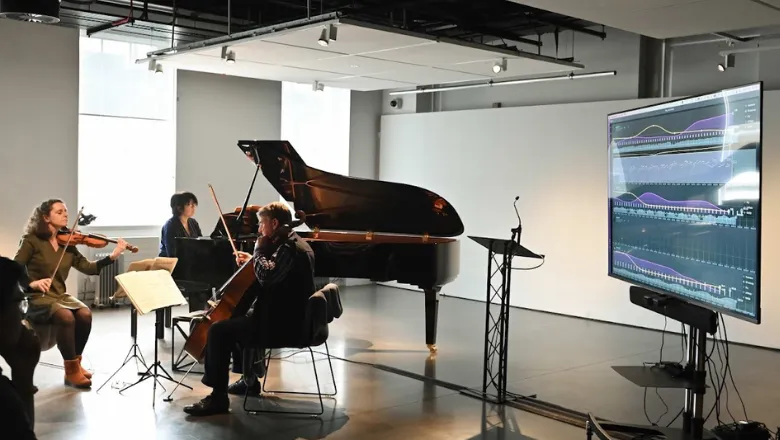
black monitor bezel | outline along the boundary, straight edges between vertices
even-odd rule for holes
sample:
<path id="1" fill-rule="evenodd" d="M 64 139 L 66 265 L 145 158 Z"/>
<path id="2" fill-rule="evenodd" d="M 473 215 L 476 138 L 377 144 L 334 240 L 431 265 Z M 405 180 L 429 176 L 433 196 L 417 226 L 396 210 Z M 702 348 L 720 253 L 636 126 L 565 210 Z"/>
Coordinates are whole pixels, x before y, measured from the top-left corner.
<path id="1" fill-rule="evenodd" d="M 609 113 L 607 117 L 607 134 L 608 178 L 607 188 L 608 192 L 607 202 L 608 226 L 607 248 L 608 276 L 661 294 L 670 296 L 686 302 L 700 306 L 713 311 L 755 324 L 761 324 L 762 309 L 761 305 L 762 295 L 761 277 L 762 271 L 762 224 L 763 190 L 764 102 L 764 92 L 763 81 L 757 81 L 736 86 L 647 105 Z M 759 85 L 760 124 L 759 143 L 756 160 L 759 176 L 759 202 L 756 210 L 757 224 L 757 255 L 758 263 L 756 269 L 756 294 L 757 308 L 755 318 L 747 315 L 741 314 L 725 308 L 669 291 L 619 275 L 613 273 L 612 264 L 612 213 L 613 205 L 611 197 L 612 167 L 612 156 L 609 127 L 611 117 L 623 113 L 671 104 L 685 100 L 747 87 Z"/>

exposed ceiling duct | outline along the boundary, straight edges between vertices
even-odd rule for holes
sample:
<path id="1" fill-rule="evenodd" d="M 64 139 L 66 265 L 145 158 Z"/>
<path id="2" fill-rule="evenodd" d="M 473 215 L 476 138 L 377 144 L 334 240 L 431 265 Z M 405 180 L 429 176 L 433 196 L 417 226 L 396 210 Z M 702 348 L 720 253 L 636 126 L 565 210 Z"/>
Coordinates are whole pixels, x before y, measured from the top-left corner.
<path id="1" fill-rule="evenodd" d="M 14 20 L 52 24 L 59 23 L 60 19 L 60 0 L 0 0 L 0 18 L 14 19 Z"/>

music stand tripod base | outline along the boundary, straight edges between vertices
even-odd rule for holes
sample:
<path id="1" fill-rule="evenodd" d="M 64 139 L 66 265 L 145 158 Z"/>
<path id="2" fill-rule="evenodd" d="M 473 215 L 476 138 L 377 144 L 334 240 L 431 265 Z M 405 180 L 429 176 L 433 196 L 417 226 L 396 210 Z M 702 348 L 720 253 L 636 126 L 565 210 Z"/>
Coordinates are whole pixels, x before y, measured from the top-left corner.
<path id="1" fill-rule="evenodd" d="M 156 389 L 158 382 L 160 385 L 164 392 L 166 389 L 158 379 L 159 378 L 165 379 L 173 383 L 177 383 L 165 369 L 159 360 L 158 355 L 158 348 L 157 331 L 162 324 L 158 318 L 155 322 L 154 347 L 155 347 L 154 356 L 154 363 L 147 368 L 146 372 L 142 373 L 138 381 L 120 390 L 119 393 L 121 394 L 128 389 L 133 387 L 141 383 L 147 379 L 153 378 L 153 397 L 152 406 L 155 407 L 156 393 Z M 178 384 L 191 390 L 194 388 L 180 383 Z M 159 372 L 160 369 L 162 373 Z"/>
<path id="2" fill-rule="evenodd" d="M 138 376 L 145 374 L 139 371 L 138 370 L 138 360 L 142 364 L 144 368 L 149 368 L 146 363 L 142 353 L 137 343 L 137 313 L 135 308 L 131 306 L 131 335 L 133 339 L 133 343 L 124 361 L 120 367 L 98 388 L 97 393 L 98 393 L 129 363 L 131 359 L 136 359 L 136 368 Z"/>

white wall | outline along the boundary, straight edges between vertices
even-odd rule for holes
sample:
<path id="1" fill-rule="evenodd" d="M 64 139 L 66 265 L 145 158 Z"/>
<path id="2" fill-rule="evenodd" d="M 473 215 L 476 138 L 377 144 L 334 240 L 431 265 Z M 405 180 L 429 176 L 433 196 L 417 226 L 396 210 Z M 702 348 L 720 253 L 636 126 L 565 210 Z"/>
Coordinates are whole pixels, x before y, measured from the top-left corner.
<path id="1" fill-rule="evenodd" d="M 380 121 L 382 111 L 382 91 L 362 92 L 353 90 L 351 93 L 349 151 L 349 176 L 373 179 L 378 179 L 378 160 Z"/>
<path id="2" fill-rule="evenodd" d="M 254 139 L 261 140 L 279 139 L 281 124 L 281 83 L 254 79 L 180 70 L 178 76 L 176 191 L 191 191 L 199 198 L 199 206 L 196 215 L 204 235 L 210 234 L 219 219 L 217 210 L 211 198 L 207 184 L 212 184 L 223 212 L 230 212 L 243 204 L 256 167 L 241 152 L 237 145 L 238 140 Z M 261 205 L 280 199 L 278 194 L 260 172 L 249 203 Z"/>
<path id="3" fill-rule="evenodd" d="M 34 207 L 49 198 L 62 198 L 73 212 L 77 210 L 77 147 L 78 143 L 79 49 L 78 31 L 74 29 L 18 22 L 0 19 L 0 181 L 3 185 L 2 196 L 3 214 L 0 218 L 0 255 L 11 257 L 15 254 L 24 225 Z M 71 275 L 68 285 L 69 291 L 76 287 L 76 277 Z"/>
<path id="4" fill-rule="evenodd" d="M 322 91 L 315 91 L 306 83 L 282 82 L 281 124 L 281 138 L 290 142 L 307 166 L 327 172 L 345 175 L 349 174 L 350 123 L 351 125 L 351 91 L 346 89 L 327 87 Z"/>
<path id="5" fill-rule="evenodd" d="M 436 192 L 449 200 L 461 216 L 467 230 L 461 237 L 461 264 L 459 277 L 442 291 L 449 295 L 485 301 L 485 250 L 468 239 L 469 235 L 507 237 L 517 221 L 511 204 L 515 196 L 521 197 L 518 206 L 523 222 L 522 243 L 532 250 L 548 256 L 545 265 L 535 271 L 515 272 L 512 281 L 512 305 L 533 309 L 658 329 L 663 328 L 664 318 L 631 304 L 628 298 L 628 284 L 607 277 L 607 144 L 606 115 L 611 112 L 652 103 L 658 100 L 617 101 L 404 115 L 382 116 L 379 179 L 418 185 Z M 779 260 L 776 229 L 765 227 L 763 237 L 763 325 L 757 326 L 729 318 L 729 338 L 734 341 L 780 349 L 780 299 L 772 293 L 780 285 L 780 273 L 773 268 Z M 780 92 L 768 92 L 764 105 L 764 125 L 763 224 L 769 226 L 780 220 Z M 516 267 L 536 265 L 538 260 L 518 261 Z"/>

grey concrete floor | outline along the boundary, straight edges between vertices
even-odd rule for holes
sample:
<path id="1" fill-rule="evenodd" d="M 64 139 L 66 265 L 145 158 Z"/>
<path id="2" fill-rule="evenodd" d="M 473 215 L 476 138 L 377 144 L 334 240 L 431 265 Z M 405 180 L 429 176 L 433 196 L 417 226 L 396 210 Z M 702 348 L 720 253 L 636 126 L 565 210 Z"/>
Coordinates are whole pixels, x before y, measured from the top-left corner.
<path id="1" fill-rule="evenodd" d="M 495 407 L 447 389 L 370 367 L 334 360 L 333 365 L 338 393 L 334 399 L 325 399 L 325 413 L 321 420 L 273 415 L 246 415 L 242 409 L 243 399 L 233 398 L 231 415 L 194 419 L 181 412 L 183 407 L 205 396 L 210 390 L 199 383 L 200 375 L 192 374 L 184 382 L 195 389 L 178 388 L 171 403 L 162 401 L 175 386 L 164 379 L 165 393 L 158 386 L 154 409 L 150 380 L 119 394 L 117 388 L 137 380 L 134 363 L 128 365 L 98 394 L 97 390 L 122 363 L 132 343 L 129 334 L 129 308 L 95 310 L 92 337 L 85 353 L 85 365 L 95 371 L 92 391 L 79 391 L 62 386 L 62 360 L 56 348 L 45 352 L 35 375 L 40 391 L 36 397 L 36 431 L 41 440 L 68 439 L 184 439 L 191 440 L 260 438 L 283 439 L 355 438 L 510 439 L 584 439 L 584 430 L 512 408 Z M 510 390 L 523 394 L 535 393 L 542 400 L 614 420 L 637 424 L 646 422 L 643 410 L 643 391 L 611 370 L 611 365 L 635 365 L 658 359 L 662 333 L 512 308 L 510 326 L 509 373 Z M 331 325 L 329 344 L 332 355 L 352 360 L 382 364 L 477 389 L 482 379 L 484 303 L 442 297 L 439 319 L 438 352 L 432 357 L 424 343 L 423 294 L 381 286 L 349 287 L 342 292 L 345 314 Z M 730 355 L 733 374 L 751 419 L 761 421 L 772 427 L 780 425 L 780 397 L 775 393 L 780 354 L 771 351 L 732 345 Z M 285 352 L 271 365 L 269 387 L 311 391 L 315 386 L 310 355 Z M 139 318 L 139 345 L 147 362 L 153 357 L 154 316 L 148 315 Z M 290 399 L 286 396 L 275 396 L 260 403 L 267 408 L 319 408 L 316 399 Z M 659 390 L 669 409 L 663 421 L 665 425 L 681 408 L 682 392 Z M 680 359 L 680 336 L 665 335 L 664 359 Z M 647 410 L 653 421 L 666 410 L 653 389 L 647 393 Z M 169 329 L 159 344 L 163 366 L 171 373 L 171 335 Z M 323 389 L 330 389 L 331 381 L 325 357 L 315 354 L 315 363 Z M 728 404 L 736 419 L 745 418 L 732 387 Z M 724 408 L 721 420 L 731 421 Z M 177 335 L 177 352 L 184 340 Z M 712 392 L 704 407 L 710 410 Z M 187 312 L 181 307 L 173 315 Z M 708 424 L 716 422 L 714 413 Z"/>

